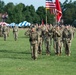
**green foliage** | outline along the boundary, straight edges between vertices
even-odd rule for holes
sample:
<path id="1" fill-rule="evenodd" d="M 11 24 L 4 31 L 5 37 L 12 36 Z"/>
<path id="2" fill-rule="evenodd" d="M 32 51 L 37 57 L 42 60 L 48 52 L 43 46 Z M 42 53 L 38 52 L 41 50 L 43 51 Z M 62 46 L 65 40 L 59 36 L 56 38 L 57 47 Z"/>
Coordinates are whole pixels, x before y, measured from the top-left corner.
<path id="1" fill-rule="evenodd" d="M 76 4 L 75 6 L 76 1 L 73 2 L 70 0 L 71 1 L 67 3 L 67 1 L 67 0 L 66 1 L 66 2 L 63 3 L 62 8 L 63 14 L 64 24 L 72 24 L 73 22 L 76 18 L 76 13 L 75 15 L 76 11 Z"/>
<path id="2" fill-rule="evenodd" d="M 40 8 L 39 6 L 36 12 L 39 16 L 40 18 L 40 25 L 42 20 L 43 19 L 45 23 L 46 18 L 45 20 L 46 16 L 46 12 L 44 7 L 42 5 Z"/>
<path id="3" fill-rule="evenodd" d="M 46 13 L 46 11 L 45 7 L 42 6 L 38 7 L 38 9 L 36 11 L 33 5 L 27 6 L 26 6 L 22 3 L 17 4 L 15 5 L 11 2 L 9 2 L 9 3 L 5 5 L 4 1 L 0 0 L 0 13 L 8 12 L 6 13 L 8 13 L 8 17 L 7 22 L 10 23 L 12 22 L 19 23 L 26 20 L 27 21 L 31 23 L 35 23 L 34 24 L 36 23 L 41 24 L 43 19 L 45 24 L 46 22 L 46 15 L 47 15 L 47 19 L 48 24 L 52 23 L 52 25 L 55 21 L 54 22 L 55 18 L 54 20 L 54 15 L 50 13 L 50 10 L 47 10 L 47 14 Z M 60 3 L 62 10 L 62 14 L 63 12 L 62 17 L 63 21 L 64 19 L 64 24 L 72 24 L 76 18 L 76 1 L 72 2 L 72 0 L 65 0 L 63 4 L 60 2 Z"/>
<path id="4" fill-rule="evenodd" d="M 4 12 L 4 8 L 5 4 L 4 1 L 0 0 L 0 13 L 3 13 Z"/>

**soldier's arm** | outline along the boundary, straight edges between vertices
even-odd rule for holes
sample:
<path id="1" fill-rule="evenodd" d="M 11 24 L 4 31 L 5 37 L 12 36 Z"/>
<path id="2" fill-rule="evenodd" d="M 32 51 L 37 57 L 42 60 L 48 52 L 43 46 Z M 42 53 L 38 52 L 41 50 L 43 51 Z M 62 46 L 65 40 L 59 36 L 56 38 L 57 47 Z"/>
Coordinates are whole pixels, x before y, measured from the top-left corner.
<path id="1" fill-rule="evenodd" d="M 70 37 L 69 37 L 71 41 L 73 39 L 72 35 L 73 37 L 73 35 L 72 31 L 69 30 L 70 34 Z"/>
<path id="2" fill-rule="evenodd" d="M 60 31 L 56 31 L 57 34 L 60 38 L 61 34 Z"/>

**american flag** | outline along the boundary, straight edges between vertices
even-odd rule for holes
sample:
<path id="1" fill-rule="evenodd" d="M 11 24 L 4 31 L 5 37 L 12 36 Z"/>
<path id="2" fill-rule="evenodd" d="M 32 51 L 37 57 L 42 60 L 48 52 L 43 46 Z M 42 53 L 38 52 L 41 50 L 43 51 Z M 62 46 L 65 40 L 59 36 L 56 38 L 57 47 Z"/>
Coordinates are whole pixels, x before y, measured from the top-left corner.
<path id="1" fill-rule="evenodd" d="M 46 0 L 46 9 L 52 9 L 50 8 L 55 9 L 56 7 L 55 3 L 51 0 Z"/>

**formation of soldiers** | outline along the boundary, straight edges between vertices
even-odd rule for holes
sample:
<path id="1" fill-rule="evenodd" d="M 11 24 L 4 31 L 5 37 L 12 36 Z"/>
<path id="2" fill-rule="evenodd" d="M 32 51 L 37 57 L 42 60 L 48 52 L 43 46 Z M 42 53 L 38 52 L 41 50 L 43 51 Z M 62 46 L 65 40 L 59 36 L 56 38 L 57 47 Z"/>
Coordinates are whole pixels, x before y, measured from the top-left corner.
<path id="1" fill-rule="evenodd" d="M 31 25 L 29 29 L 27 30 L 25 34 L 29 35 L 30 46 L 31 50 L 31 56 L 34 60 L 37 59 L 39 54 L 42 54 L 43 46 L 44 46 L 46 50 L 44 51 L 46 51 L 46 55 L 50 55 L 51 54 L 51 50 L 52 48 L 51 47 L 53 43 L 53 48 L 56 55 L 60 56 L 62 53 L 62 49 L 64 46 L 65 52 L 65 54 L 68 56 L 70 56 L 71 51 L 70 50 L 71 43 L 73 38 L 74 38 L 75 28 L 69 25 L 63 26 L 65 25 L 58 26 L 60 25 L 56 25 L 52 26 L 52 24 L 48 25 L 49 24 L 45 25 L 41 25 L 35 24 L 37 25 Z M 9 38 L 9 32 L 10 30 L 8 26 L 5 25 L 1 26 L 0 24 L 0 36 L 3 36 L 4 37 L 4 41 L 8 40 L 7 39 L 7 35 Z M 14 40 L 16 41 L 18 38 L 18 27 L 16 26 L 14 26 L 13 29 Z"/>
<path id="2" fill-rule="evenodd" d="M 7 36 L 8 38 L 9 36 L 10 29 L 8 25 L 7 27 L 4 23 L 3 25 L 0 25 L 0 36 L 2 37 L 3 36 L 5 42 L 7 40 Z M 18 38 L 18 26 L 13 26 L 13 30 L 14 40 L 16 41 Z"/>
<path id="3" fill-rule="evenodd" d="M 52 26 L 51 24 L 49 25 L 40 25 L 36 24 L 38 25 L 30 25 L 32 26 L 28 29 L 26 35 L 28 32 L 30 44 L 31 50 L 32 55 L 31 53 L 31 55 L 34 60 L 38 58 L 38 54 L 42 54 L 43 46 L 43 42 L 44 44 L 45 49 L 46 47 L 46 55 L 50 55 L 51 53 L 51 48 L 53 42 L 53 47 L 56 55 L 60 56 L 62 52 L 62 50 L 63 46 L 65 50 L 65 54 L 68 56 L 70 56 L 71 51 L 70 50 L 71 43 L 74 36 L 75 28 L 69 25 L 65 26 L 64 25 L 58 26 L 59 25 Z"/>

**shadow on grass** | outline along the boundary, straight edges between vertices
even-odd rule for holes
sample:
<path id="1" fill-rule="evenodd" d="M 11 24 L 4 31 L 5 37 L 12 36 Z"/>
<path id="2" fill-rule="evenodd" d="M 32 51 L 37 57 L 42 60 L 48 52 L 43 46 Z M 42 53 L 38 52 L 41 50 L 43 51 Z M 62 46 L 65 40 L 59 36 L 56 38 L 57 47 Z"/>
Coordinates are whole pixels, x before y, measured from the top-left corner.
<path id="1" fill-rule="evenodd" d="M 0 54 L 1 52 L 0 57 L 1 58 L 5 58 L 18 59 L 30 59 L 31 57 L 31 53 L 29 52 L 17 52 L 5 50 L 0 50 Z"/>
<path id="2" fill-rule="evenodd" d="M 5 50 L 0 50 L 0 52 L 7 53 L 11 53 L 22 54 L 32 54 L 29 52 L 16 52 L 9 50 L 11 51 Z"/>

